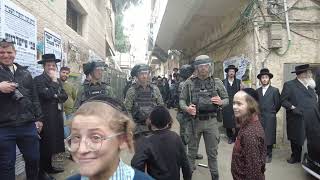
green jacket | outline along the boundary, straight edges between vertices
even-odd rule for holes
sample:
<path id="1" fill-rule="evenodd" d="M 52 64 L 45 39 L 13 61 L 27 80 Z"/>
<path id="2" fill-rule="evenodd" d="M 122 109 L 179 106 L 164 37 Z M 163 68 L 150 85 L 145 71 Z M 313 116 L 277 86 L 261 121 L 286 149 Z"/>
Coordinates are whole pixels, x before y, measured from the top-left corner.
<path id="1" fill-rule="evenodd" d="M 63 88 L 67 94 L 68 96 L 68 98 L 66 102 L 65 100 L 64 107 L 64 111 L 66 115 L 72 114 L 73 112 L 73 108 L 77 95 L 77 91 L 76 89 L 71 83 L 67 82 L 63 82 Z"/>

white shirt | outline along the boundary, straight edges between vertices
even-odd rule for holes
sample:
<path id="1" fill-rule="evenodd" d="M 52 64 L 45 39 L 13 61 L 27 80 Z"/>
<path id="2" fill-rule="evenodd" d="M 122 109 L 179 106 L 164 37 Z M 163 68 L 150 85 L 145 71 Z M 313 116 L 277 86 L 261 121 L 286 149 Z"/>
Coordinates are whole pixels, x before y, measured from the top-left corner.
<path id="1" fill-rule="evenodd" d="M 264 96 L 268 88 L 269 88 L 270 84 L 266 85 L 268 86 L 262 86 L 262 92 L 263 96 Z"/>
<path id="2" fill-rule="evenodd" d="M 233 84 L 234 80 L 232 80 L 228 79 L 228 81 L 231 87 Z"/>

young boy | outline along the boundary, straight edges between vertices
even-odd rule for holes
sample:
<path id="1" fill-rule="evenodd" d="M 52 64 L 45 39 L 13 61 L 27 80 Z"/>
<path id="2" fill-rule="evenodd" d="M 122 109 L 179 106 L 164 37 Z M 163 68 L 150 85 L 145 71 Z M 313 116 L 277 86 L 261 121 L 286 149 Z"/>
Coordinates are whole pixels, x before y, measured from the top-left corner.
<path id="1" fill-rule="evenodd" d="M 149 175 L 158 180 L 180 180 L 180 167 L 182 170 L 184 180 L 191 180 L 192 176 L 192 172 L 190 167 L 188 161 L 184 148 L 184 146 L 179 135 L 172 131 L 170 129 L 172 123 L 172 119 L 169 112 L 165 107 L 161 106 L 156 106 L 150 115 L 148 120 L 149 128 L 153 131 L 152 135 L 143 139 L 139 142 L 139 146 L 136 146 L 136 152 L 132 159 L 131 163 L 132 167 L 142 171 L 146 170 Z"/>

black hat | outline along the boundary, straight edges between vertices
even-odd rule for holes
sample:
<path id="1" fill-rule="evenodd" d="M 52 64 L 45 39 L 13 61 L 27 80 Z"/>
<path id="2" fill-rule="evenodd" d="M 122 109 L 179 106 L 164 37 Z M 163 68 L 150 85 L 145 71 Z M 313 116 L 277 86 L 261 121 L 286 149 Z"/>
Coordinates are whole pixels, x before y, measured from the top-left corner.
<path id="1" fill-rule="evenodd" d="M 46 62 L 54 62 L 57 63 L 62 61 L 60 59 L 56 59 L 55 54 L 43 54 L 42 56 L 42 60 L 38 61 L 38 64 L 44 64 Z"/>
<path id="2" fill-rule="evenodd" d="M 252 88 L 245 88 L 241 90 L 243 91 L 247 94 L 249 95 L 256 100 L 256 102 L 260 103 L 259 102 L 259 97 L 257 92 L 255 92 L 257 91 Z"/>
<path id="3" fill-rule="evenodd" d="M 298 75 L 302 73 L 308 71 L 306 70 L 311 70 L 312 69 L 309 64 L 302 64 L 304 65 L 300 65 L 295 67 L 295 71 L 291 72 L 292 73 L 296 73 Z"/>
<path id="4" fill-rule="evenodd" d="M 229 65 L 225 70 L 225 71 L 227 74 L 230 69 L 234 69 L 236 73 L 238 70 L 237 66 L 236 68 L 235 65 Z"/>
<path id="5" fill-rule="evenodd" d="M 259 74 L 257 76 L 258 79 L 260 79 L 262 75 L 268 75 L 271 80 L 273 78 L 273 74 L 268 71 L 270 70 L 266 68 L 262 68 L 264 69 L 261 69 Z"/>

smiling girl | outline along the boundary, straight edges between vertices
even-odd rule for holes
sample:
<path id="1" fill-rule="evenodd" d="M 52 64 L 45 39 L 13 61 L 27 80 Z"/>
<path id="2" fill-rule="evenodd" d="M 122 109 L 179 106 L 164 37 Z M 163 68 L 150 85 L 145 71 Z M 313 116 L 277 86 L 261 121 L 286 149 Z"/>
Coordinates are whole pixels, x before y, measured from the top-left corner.
<path id="1" fill-rule="evenodd" d="M 123 109 L 120 104 L 110 98 L 104 98 L 108 101 L 93 100 L 83 104 L 74 115 L 73 121 L 71 127 L 71 135 L 66 140 L 66 145 L 71 153 L 73 158 L 80 168 L 80 174 L 71 177 L 67 180 L 145 180 L 153 179 L 145 174 L 125 164 L 120 158 L 120 151 L 128 148 L 131 152 L 133 148 L 132 132 L 134 125 L 132 121 L 126 114 L 122 112 Z"/>

